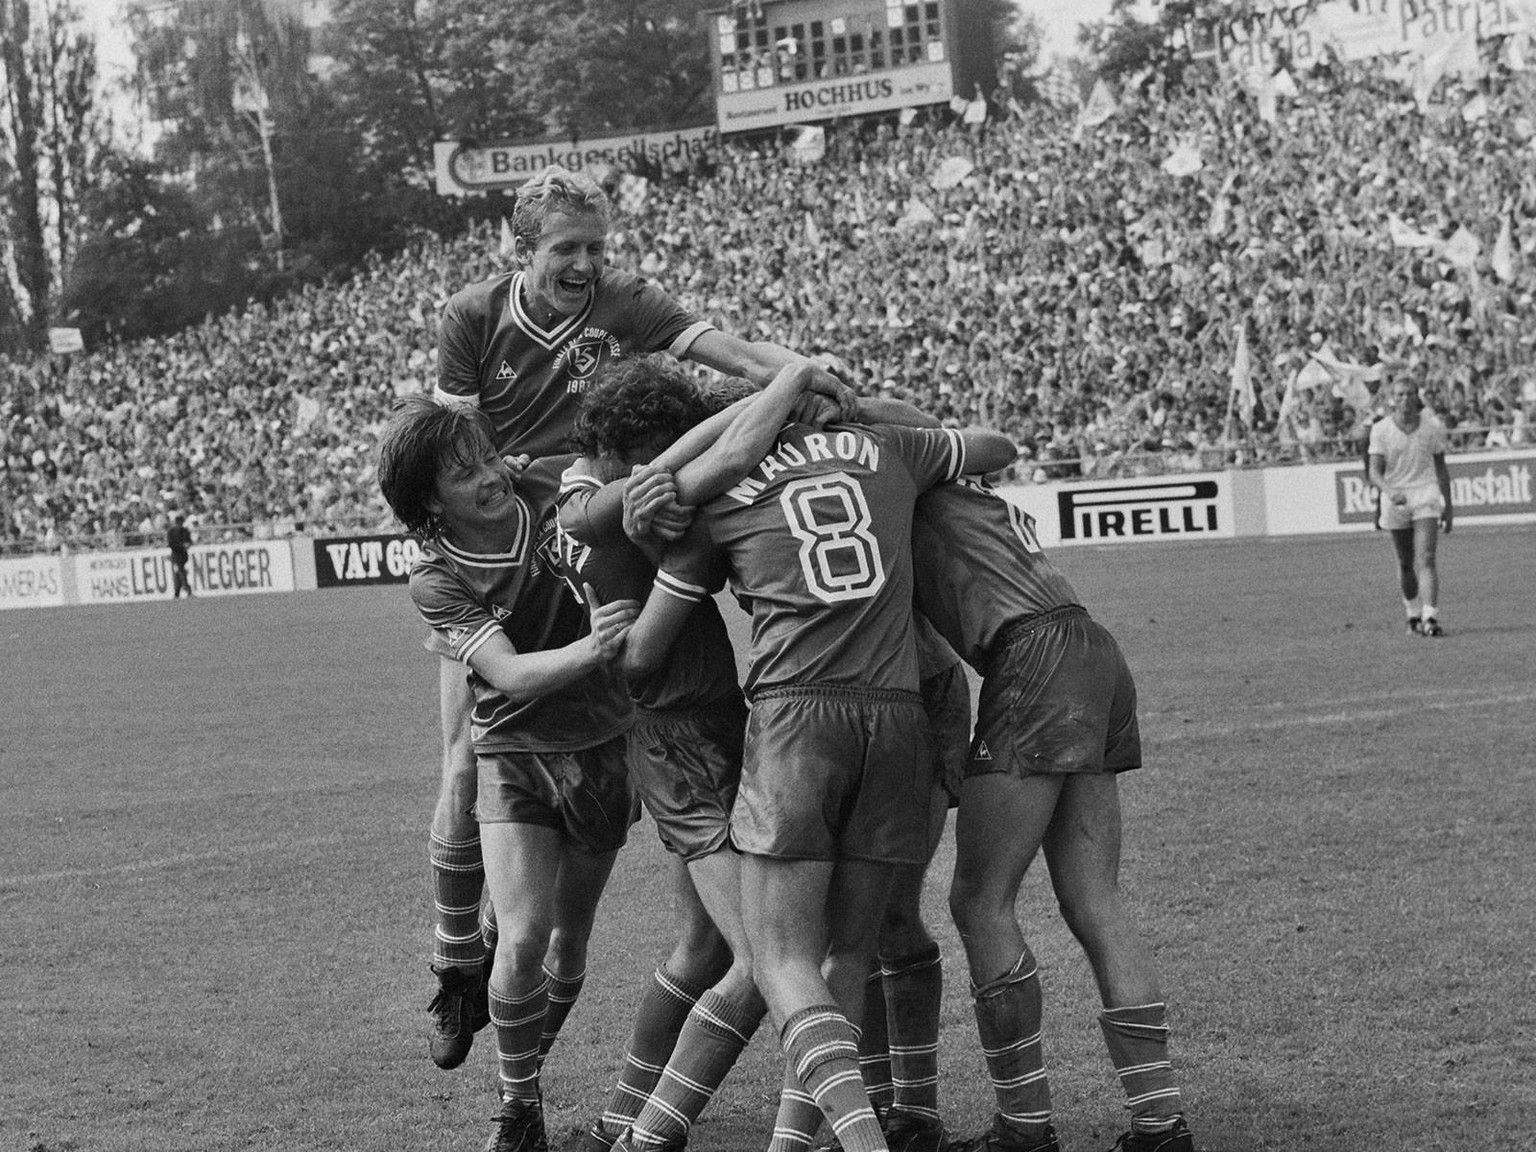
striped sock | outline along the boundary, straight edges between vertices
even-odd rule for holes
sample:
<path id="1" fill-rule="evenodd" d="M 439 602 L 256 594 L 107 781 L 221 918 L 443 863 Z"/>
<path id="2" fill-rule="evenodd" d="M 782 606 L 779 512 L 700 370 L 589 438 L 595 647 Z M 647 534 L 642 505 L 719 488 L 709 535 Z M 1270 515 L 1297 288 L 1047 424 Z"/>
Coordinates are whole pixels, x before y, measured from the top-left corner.
<path id="1" fill-rule="evenodd" d="M 781 1089 L 781 1095 L 768 1152 L 808 1152 L 823 1122 L 824 1115 L 814 1098 L 800 1086 L 792 1073 L 786 1071 L 786 1085 Z"/>
<path id="2" fill-rule="evenodd" d="M 493 975 L 489 996 L 490 1014 L 496 1030 L 499 1083 L 503 1099 L 539 1100 L 540 1039 L 548 1006 L 547 977 L 521 996 L 508 995 L 496 986 L 501 975 L 498 969 Z"/>
<path id="3" fill-rule="evenodd" d="M 664 966 L 656 969 L 638 1008 L 627 1047 L 624 1065 L 601 1118 L 601 1126 L 608 1134 L 619 1135 L 631 1126 L 651 1095 L 677 1045 L 679 1034 L 704 989 L 681 980 L 667 972 Z"/>
<path id="4" fill-rule="evenodd" d="M 895 1108 L 912 1115 L 935 1120 L 939 1119 L 937 1049 L 942 990 L 941 952 L 936 942 L 930 948 L 882 965 L 884 1001 L 889 1031 L 889 1043 Z"/>
<path id="5" fill-rule="evenodd" d="M 1100 1016 L 1100 1023 L 1111 1059 L 1123 1088 L 1134 1131 L 1151 1132 L 1166 1130 L 1184 1110 L 1180 1089 L 1175 1080 L 1169 1054 L 1166 1003 L 1105 1009 Z"/>
<path id="6" fill-rule="evenodd" d="M 657 1147 L 684 1139 L 754 1034 L 767 1010 L 754 990 L 744 997 L 730 998 L 711 989 L 703 993 L 689 1014 L 663 1073 L 631 1127 L 634 1149 Z"/>
<path id="7" fill-rule="evenodd" d="M 997 1099 L 999 1114 L 1023 1134 L 1038 1132 L 1050 1122 L 1052 1111 L 1049 1086 L 1044 1066 L 1041 1042 L 1042 1014 L 1042 991 L 1035 959 L 1026 946 L 1015 966 L 1000 979 L 972 990 L 980 1042 Z"/>
<path id="8" fill-rule="evenodd" d="M 435 833 L 430 836 L 429 851 L 435 913 L 433 966 L 477 969 L 483 962 L 485 951 L 479 927 L 479 917 L 484 875 L 479 836 L 477 830 L 471 837 L 459 840 L 444 839 Z"/>
<path id="9" fill-rule="evenodd" d="M 585 971 L 570 977 L 559 976 L 545 968 L 548 1006 L 544 1019 L 538 1052 L 540 1063 L 544 1060 L 559 1034 L 561 1028 L 576 1002 L 584 985 L 586 975 Z"/>
<path id="10" fill-rule="evenodd" d="M 858 1067 L 858 1032 L 834 1004 L 809 1006 L 787 1019 L 781 1032 L 781 1045 L 796 1076 L 829 1121 L 834 1134 L 845 1152 L 886 1152 L 885 1138 L 864 1089 Z"/>
<path id="11" fill-rule="evenodd" d="M 860 1039 L 859 1062 L 864 1085 L 872 1105 L 879 1111 L 888 1110 L 893 1101 L 892 1060 L 888 1030 L 886 994 L 881 970 L 877 967 L 869 976 L 865 985 L 864 1015 Z"/>

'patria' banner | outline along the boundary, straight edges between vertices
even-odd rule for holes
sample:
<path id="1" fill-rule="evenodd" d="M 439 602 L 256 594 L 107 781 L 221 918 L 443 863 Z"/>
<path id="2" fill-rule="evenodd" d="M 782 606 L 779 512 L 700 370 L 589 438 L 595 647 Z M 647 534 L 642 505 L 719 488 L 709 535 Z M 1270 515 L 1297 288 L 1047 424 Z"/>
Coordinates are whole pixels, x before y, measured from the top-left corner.
<path id="1" fill-rule="evenodd" d="M 1246 69 L 1276 67 L 1275 49 L 1284 48 L 1291 69 L 1304 72 L 1323 60 L 1325 47 L 1347 61 L 1404 53 L 1423 55 L 1450 40 L 1471 34 L 1481 39 L 1532 29 L 1533 20 L 1524 8 L 1525 0 L 1332 0 L 1315 4 L 1277 0 L 1273 4 L 1255 6 L 1236 15 L 1203 23 L 1190 34 L 1194 45 Z"/>
<path id="2" fill-rule="evenodd" d="M 367 537 L 323 538 L 315 540 L 313 545 L 317 587 L 323 588 L 366 585 L 408 583 L 411 568 L 422 551 L 420 544 L 411 536 L 400 534 L 387 534 Z"/>
<path id="3" fill-rule="evenodd" d="M 567 139 L 549 138 L 470 146 L 451 142 L 437 142 L 434 147 L 437 192 L 444 195 L 465 195 L 512 189 L 553 164 L 574 171 L 613 168 L 630 169 L 639 158 L 662 165 L 673 161 L 692 162 L 719 138 L 718 130 L 712 125 L 633 133 L 576 142 Z"/>

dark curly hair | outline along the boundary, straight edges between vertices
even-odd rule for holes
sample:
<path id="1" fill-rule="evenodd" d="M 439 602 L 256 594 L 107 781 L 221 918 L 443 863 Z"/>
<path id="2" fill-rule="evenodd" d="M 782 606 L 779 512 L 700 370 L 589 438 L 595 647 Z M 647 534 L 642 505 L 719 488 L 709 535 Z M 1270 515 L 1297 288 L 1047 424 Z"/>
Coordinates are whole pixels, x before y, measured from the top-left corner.
<path id="1" fill-rule="evenodd" d="M 709 415 L 712 410 L 699 386 L 674 363 L 657 356 L 620 359 L 604 365 L 583 397 L 568 442 L 574 450 L 590 457 L 617 457 L 657 439 L 670 442 Z"/>
<path id="2" fill-rule="evenodd" d="M 380 440 L 377 473 L 380 489 L 391 509 L 409 532 L 426 539 L 437 535 L 440 528 L 427 505 L 435 494 L 438 476 L 445 465 L 470 464 L 481 459 L 494 443 L 491 420 L 475 406 L 457 404 L 444 404 L 423 393 L 403 398 L 397 402 Z"/>

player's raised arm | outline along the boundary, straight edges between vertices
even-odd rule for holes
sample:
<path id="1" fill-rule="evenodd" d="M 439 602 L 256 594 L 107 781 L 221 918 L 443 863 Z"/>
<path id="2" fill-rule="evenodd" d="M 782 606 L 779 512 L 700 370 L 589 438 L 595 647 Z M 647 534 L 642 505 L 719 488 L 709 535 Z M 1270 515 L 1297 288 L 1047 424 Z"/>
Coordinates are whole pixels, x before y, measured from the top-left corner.
<path id="1" fill-rule="evenodd" d="M 855 420 L 860 423 L 873 424 L 883 423 L 909 427 L 934 428 L 943 426 L 940 420 L 908 402 L 886 397 L 859 397 Z"/>
<path id="2" fill-rule="evenodd" d="M 718 439 L 701 454 L 684 462 L 670 461 L 672 450 L 664 451 L 657 461 L 668 463 L 675 471 L 678 500 L 687 505 L 699 505 L 740 481 L 771 449 L 778 434 L 805 392 L 824 371 L 809 361 L 801 359 L 789 362 L 777 372 L 770 384 L 738 413 Z"/>
<path id="3" fill-rule="evenodd" d="M 1018 450 L 1012 439 L 1002 433 L 981 429 L 963 429 L 958 431 L 964 447 L 964 458 L 963 471 L 968 474 L 984 474 L 994 472 L 1006 467 L 1017 458 Z"/>
<path id="4" fill-rule="evenodd" d="M 783 369 L 806 358 L 782 346 L 767 342 L 751 342 L 718 330 L 711 330 L 700 335 L 688 349 L 685 357 L 727 375 L 741 377 L 760 387 L 767 387 Z M 849 384 L 836 371 L 822 363 L 812 362 L 814 366 L 805 391 L 825 400 L 812 411 L 802 412 L 800 416 L 808 422 L 818 424 L 849 416 L 854 400 Z"/>

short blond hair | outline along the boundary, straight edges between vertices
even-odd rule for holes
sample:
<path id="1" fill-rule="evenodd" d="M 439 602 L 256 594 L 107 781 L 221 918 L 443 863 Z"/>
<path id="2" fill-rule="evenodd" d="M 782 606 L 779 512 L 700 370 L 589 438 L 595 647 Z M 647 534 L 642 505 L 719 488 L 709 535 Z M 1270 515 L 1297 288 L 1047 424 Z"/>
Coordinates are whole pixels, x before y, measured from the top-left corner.
<path id="1" fill-rule="evenodd" d="M 514 237 L 529 246 L 535 245 L 542 234 L 550 217 L 560 213 L 573 214 L 595 213 L 600 216 L 606 230 L 611 219 L 611 204 L 609 198 L 595 180 L 583 173 L 570 171 L 558 165 L 550 165 L 520 186 L 516 192 L 511 224 Z"/>

